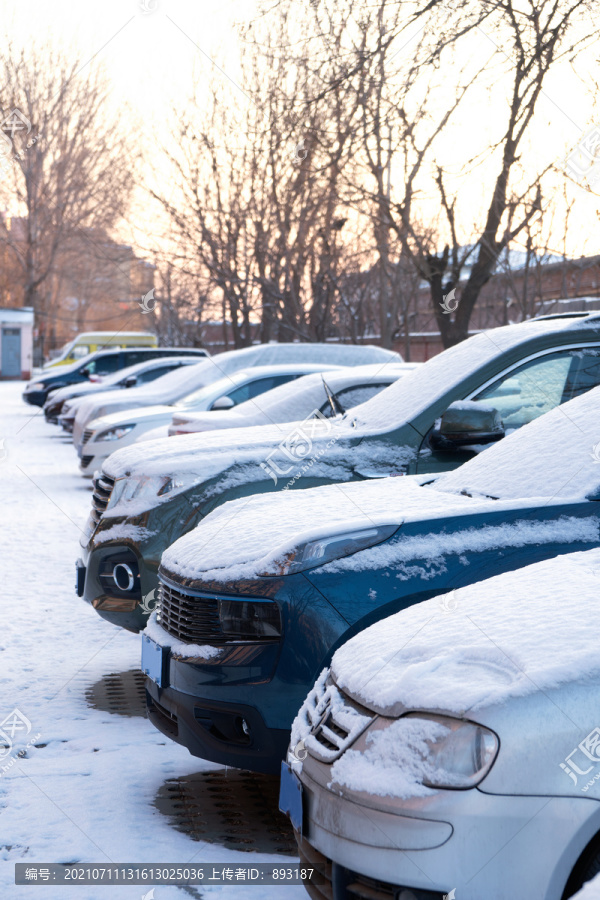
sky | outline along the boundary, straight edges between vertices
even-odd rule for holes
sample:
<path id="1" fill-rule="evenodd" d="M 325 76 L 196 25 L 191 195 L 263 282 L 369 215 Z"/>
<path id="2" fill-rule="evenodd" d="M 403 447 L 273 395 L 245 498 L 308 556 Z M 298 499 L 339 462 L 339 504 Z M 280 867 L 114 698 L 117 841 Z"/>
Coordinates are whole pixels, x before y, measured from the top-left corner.
<path id="1" fill-rule="evenodd" d="M 208 85 L 211 78 L 227 80 L 242 105 L 245 101 L 239 71 L 239 45 L 235 24 L 255 16 L 259 0 L 107 0 L 76 3 L 72 0 L 3 0 L 3 25 L 19 42 L 51 40 L 69 47 L 87 65 L 102 62 L 111 81 L 113 104 L 130 117 L 146 155 L 155 158 L 152 175 L 161 174 L 160 152 L 152 153 L 168 126 L 174 104 L 181 106 L 189 95 L 194 77 Z M 596 69 L 595 51 L 591 49 L 575 70 L 566 62 L 548 77 L 533 127 L 526 143 L 530 172 L 561 161 L 594 123 L 593 83 L 587 73 Z M 466 228 L 481 215 L 482 184 L 489 185 L 495 162 L 474 167 L 465 180 L 465 160 L 486 148 L 498 135 L 504 121 L 500 104 L 509 82 L 500 77 L 492 89 L 478 89 L 461 108 L 444 138 L 443 156 L 451 177 L 462 179 L 458 217 Z M 566 248 L 569 255 L 576 256 L 595 252 L 598 227 L 598 198 L 559 174 L 550 178 L 548 200 L 557 207 L 560 220 L 565 202 L 560 199 L 564 190 L 573 203 Z M 468 48 L 463 44 L 456 66 L 506 69 L 507 53 L 487 31 L 480 29 L 470 37 Z M 138 248 L 149 246 L 146 223 L 149 211 L 143 191 L 137 192 L 136 212 L 124 228 L 123 236 Z M 425 216 L 437 216 L 440 201 L 431 181 L 423 185 Z M 392 200 L 401 190 L 401 172 L 392 165 Z M 445 103 L 443 78 L 439 90 L 439 104 Z M 410 55 L 412 43 L 408 40 L 400 52 Z M 563 242 L 551 249 L 560 253 Z"/>

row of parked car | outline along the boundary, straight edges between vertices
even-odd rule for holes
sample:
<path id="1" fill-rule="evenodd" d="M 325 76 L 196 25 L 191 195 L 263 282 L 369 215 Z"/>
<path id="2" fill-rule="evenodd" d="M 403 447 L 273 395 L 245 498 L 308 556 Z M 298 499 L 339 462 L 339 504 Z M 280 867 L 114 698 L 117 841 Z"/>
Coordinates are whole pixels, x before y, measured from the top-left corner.
<path id="1" fill-rule="evenodd" d="M 171 412 L 170 436 L 140 441 L 108 456 L 94 479 L 92 508 L 77 565 L 77 592 L 105 619 L 141 634 L 149 718 L 161 732 L 206 760 L 263 772 L 281 772 L 281 807 L 292 819 L 302 861 L 320 876 L 306 888 L 318 898 L 540 898 L 554 900 L 570 897 L 600 869 L 600 740 L 595 612 L 600 574 L 600 387 L 600 314 L 544 317 L 481 333 L 419 366 L 403 367 L 398 358 L 372 360 L 368 379 L 337 384 L 334 379 L 355 377 L 359 368 L 299 376 L 230 410 Z M 191 365 L 184 375 L 225 365 L 232 392 L 240 385 L 232 376 L 247 369 L 251 348 Z M 140 390 L 144 400 L 177 371 Z M 294 400 L 306 391 L 313 400 L 308 413 Z M 306 344 L 264 348 L 287 355 Z M 136 389 L 116 394 L 111 402 L 126 403 Z M 197 415 L 197 433 L 180 435 Z M 131 425 L 135 406 L 122 413 Z"/>

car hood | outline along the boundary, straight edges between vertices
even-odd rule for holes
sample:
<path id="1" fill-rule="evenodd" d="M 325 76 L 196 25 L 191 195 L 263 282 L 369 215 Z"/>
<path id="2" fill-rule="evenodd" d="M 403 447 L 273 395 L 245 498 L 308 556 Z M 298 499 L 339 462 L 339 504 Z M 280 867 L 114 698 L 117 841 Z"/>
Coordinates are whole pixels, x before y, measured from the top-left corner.
<path id="1" fill-rule="evenodd" d="M 330 485 L 307 490 L 260 494 L 226 503 L 207 516 L 193 531 L 179 539 L 163 554 L 162 565 L 170 572 L 181 577 L 211 581 L 231 581 L 257 577 L 266 572 L 275 573 L 275 564 L 306 541 L 344 532 L 386 525 L 402 525 L 407 519 L 430 518 L 437 524 L 442 517 L 486 511 L 493 501 L 440 492 L 430 487 L 420 487 L 423 475 Z M 389 542 L 347 557 L 360 568 L 369 555 L 382 550 Z"/>
<path id="2" fill-rule="evenodd" d="M 154 423 L 159 424 L 163 421 L 170 422 L 174 407 L 166 405 L 157 405 L 153 406 L 138 408 L 125 408 L 122 411 L 99 417 L 87 425 L 95 430 L 101 427 L 103 428 L 114 427 L 133 423 L 152 427 Z"/>
<path id="3" fill-rule="evenodd" d="M 257 409 L 250 415 L 241 415 L 234 410 L 218 410 L 197 412 L 181 410 L 173 410 L 172 424 L 175 430 L 179 424 L 187 428 L 192 428 L 199 432 L 209 431 L 218 429 L 245 428 L 269 423 L 268 416 Z"/>
<path id="4" fill-rule="evenodd" d="M 557 557 L 478 582 L 408 608 L 365 629 L 339 649 L 333 657 L 331 673 L 338 688 L 371 711 L 396 718 L 407 710 L 427 710 L 463 716 L 531 693 L 549 691 L 566 684 L 597 678 L 600 671 L 596 631 L 592 623 L 596 620 L 600 571 L 600 550 L 594 549 Z M 581 530 L 590 530 L 589 539 L 598 539 L 598 520 L 579 520 Z"/>

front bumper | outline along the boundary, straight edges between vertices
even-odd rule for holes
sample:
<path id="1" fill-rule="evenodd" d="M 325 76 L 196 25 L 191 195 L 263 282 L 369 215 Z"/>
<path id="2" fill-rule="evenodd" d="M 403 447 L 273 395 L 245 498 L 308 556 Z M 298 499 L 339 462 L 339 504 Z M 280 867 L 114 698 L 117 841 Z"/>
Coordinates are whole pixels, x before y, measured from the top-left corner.
<path id="1" fill-rule="evenodd" d="M 278 773 L 288 745 L 291 723 L 321 669 L 328 661 L 331 650 L 348 625 L 300 573 L 283 579 L 258 579 L 242 583 L 210 585 L 196 583 L 183 586 L 196 593 L 198 601 L 225 598 L 244 600 L 271 600 L 279 606 L 282 631 L 281 638 L 268 641 L 232 640 L 224 644 L 214 643 L 220 653 L 209 660 L 183 658 L 178 643 L 175 652 L 171 651 L 167 633 L 162 641 L 164 657 L 162 687 L 147 679 L 148 716 L 162 732 L 186 747 L 192 754 L 217 763 L 268 773 Z"/>
<path id="2" fill-rule="evenodd" d="M 47 397 L 47 391 L 43 390 L 36 391 L 24 391 L 22 394 L 22 398 L 26 403 L 40 407 L 43 407 Z"/>
<path id="3" fill-rule="evenodd" d="M 333 900 L 346 900 L 348 885 L 357 881 L 368 887 L 371 881 L 378 882 L 378 897 L 396 898 L 404 888 L 418 900 L 440 900 L 454 890 L 459 900 L 560 900 L 569 876 L 581 852 L 600 827 L 600 803 L 586 799 L 489 795 L 478 789 L 463 791 L 432 791 L 431 797 L 397 801 L 398 815 L 357 803 L 322 787 L 305 772 L 302 777 L 305 816 L 304 845 L 298 835 L 302 863 L 311 859 L 329 873 Z"/>

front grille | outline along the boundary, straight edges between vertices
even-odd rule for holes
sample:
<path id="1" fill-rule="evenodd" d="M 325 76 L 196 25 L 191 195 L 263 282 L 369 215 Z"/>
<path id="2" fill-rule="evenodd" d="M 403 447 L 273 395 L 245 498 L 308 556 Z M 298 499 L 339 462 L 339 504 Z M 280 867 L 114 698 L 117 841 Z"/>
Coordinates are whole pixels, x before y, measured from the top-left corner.
<path id="1" fill-rule="evenodd" d="M 221 645 L 232 639 L 226 637 L 222 631 L 217 598 L 212 597 L 192 596 L 161 581 L 158 592 L 157 613 L 157 620 L 164 629 L 175 638 L 186 643 Z"/>
<path id="2" fill-rule="evenodd" d="M 103 474 L 93 480 L 92 508 L 91 515 L 92 521 L 97 524 L 107 507 L 114 484 L 114 479 L 104 474 Z M 82 457 L 81 464 L 83 469 L 87 466 L 93 457 Z"/>
<path id="3" fill-rule="evenodd" d="M 309 733 L 306 746 L 311 755 L 322 761 L 331 763 L 343 753 L 369 725 L 374 720 L 374 714 L 357 704 L 341 692 L 331 680 L 331 678 L 319 680 L 307 697 L 298 715 L 304 718 L 304 727 Z"/>
<path id="4" fill-rule="evenodd" d="M 93 455 L 88 455 L 90 456 L 82 456 L 80 461 L 80 465 L 82 469 L 86 469 L 89 465 L 90 463 L 93 459 Z"/>
<path id="5" fill-rule="evenodd" d="M 82 441 L 82 445 L 86 444 L 90 439 L 94 433 L 93 429 L 86 429 L 83 433 Z"/>

